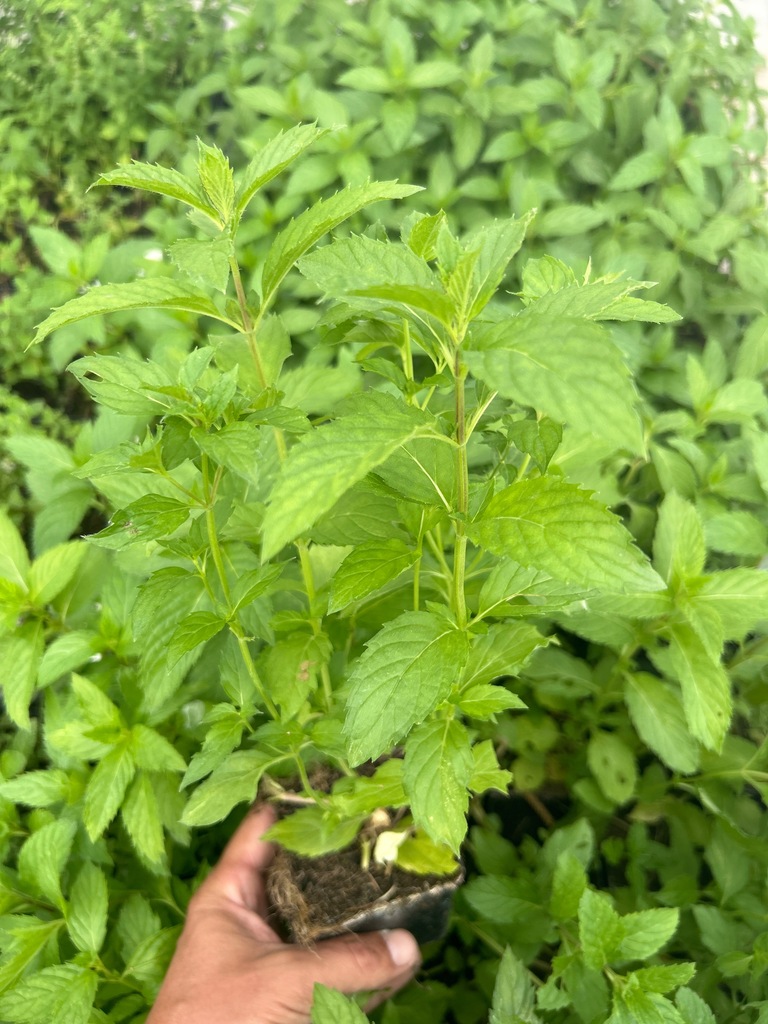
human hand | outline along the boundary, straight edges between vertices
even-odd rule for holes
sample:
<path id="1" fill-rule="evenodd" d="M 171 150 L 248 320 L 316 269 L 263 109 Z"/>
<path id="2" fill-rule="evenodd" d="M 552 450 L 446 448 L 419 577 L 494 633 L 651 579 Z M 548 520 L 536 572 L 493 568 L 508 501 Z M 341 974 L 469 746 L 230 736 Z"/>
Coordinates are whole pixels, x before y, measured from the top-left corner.
<path id="1" fill-rule="evenodd" d="M 310 948 L 285 945 L 265 921 L 267 910 L 263 874 L 272 859 L 273 849 L 261 837 L 274 821 L 272 808 L 264 807 L 248 815 L 227 846 L 219 862 L 192 898 L 183 932 L 147 1024 L 308 1024 L 315 982 L 351 995 L 363 991 L 376 992 L 368 1006 L 373 1006 L 408 983 L 421 960 L 416 940 L 406 931 L 353 934 L 320 942 Z"/>

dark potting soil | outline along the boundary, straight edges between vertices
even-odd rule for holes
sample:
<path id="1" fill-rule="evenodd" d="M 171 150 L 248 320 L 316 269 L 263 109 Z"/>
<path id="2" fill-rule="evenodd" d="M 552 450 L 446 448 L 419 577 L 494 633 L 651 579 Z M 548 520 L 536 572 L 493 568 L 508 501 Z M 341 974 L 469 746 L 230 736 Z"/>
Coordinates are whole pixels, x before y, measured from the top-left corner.
<path id="1" fill-rule="evenodd" d="M 417 875 L 371 863 L 367 869 L 361 868 L 359 847 L 307 859 L 283 849 L 278 850 L 268 877 L 268 893 L 278 919 L 275 924 L 289 939 L 304 944 L 350 931 L 365 931 L 385 927 L 413 926 L 400 921 L 400 915 L 411 915 L 423 899 L 428 904 L 424 912 L 428 918 L 446 917 L 452 890 L 460 879 L 460 871 L 454 876 Z M 396 919 L 382 920 L 389 908 L 399 907 Z M 440 931 L 440 921 L 436 921 L 435 930 Z M 371 910 L 370 918 L 364 915 Z"/>

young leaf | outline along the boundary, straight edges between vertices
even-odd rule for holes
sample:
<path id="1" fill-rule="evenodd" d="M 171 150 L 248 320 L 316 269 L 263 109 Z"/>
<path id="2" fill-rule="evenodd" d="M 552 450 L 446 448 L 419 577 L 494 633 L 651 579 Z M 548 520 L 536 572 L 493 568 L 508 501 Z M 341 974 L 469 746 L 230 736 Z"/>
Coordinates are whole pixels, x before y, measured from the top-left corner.
<path id="1" fill-rule="evenodd" d="M 98 985 L 98 977 L 94 971 L 72 964 L 49 966 L 24 978 L 18 986 L 0 997 L 0 1017 L 18 1024 L 88 1024 Z"/>
<path id="2" fill-rule="evenodd" d="M 623 921 L 612 907 L 606 895 L 587 888 L 580 899 L 578 912 L 579 922 L 579 936 L 586 965 L 595 970 L 602 971 L 603 967 L 617 958 L 625 933 Z"/>
<path id="3" fill-rule="evenodd" d="M 467 636 L 433 614 L 425 612 L 406 612 L 387 624 L 369 642 L 352 673 L 344 729 L 348 742 L 351 762 L 355 765 L 376 757 L 404 738 L 416 723 L 424 720 L 450 692 L 460 673 L 468 652 Z"/>
<path id="4" fill-rule="evenodd" d="M 20 851 L 18 865 L 21 878 L 32 883 L 35 888 L 49 901 L 60 908 L 64 905 L 61 888 L 61 876 L 70 854 L 76 831 L 76 824 L 73 820 L 63 818 L 49 822 L 27 839 Z"/>
<path id="5" fill-rule="evenodd" d="M 527 419 L 516 421 L 509 426 L 507 431 L 508 435 L 518 450 L 525 454 L 530 454 L 535 464 L 542 475 L 546 473 L 547 467 L 562 441 L 563 431 L 562 425 L 545 416 L 535 420 Z"/>
<path id="6" fill-rule="evenodd" d="M 508 947 L 501 958 L 494 988 L 492 1006 L 489 1017 L 489 1024 L 540 1024 L 541 1018 L 534 1012 L 535 998 L 535 991 L 532 981 L 523 965 L 513 954 Z"/>
<path id="7" fill-rule="evenodd" d="M 400 540 L 393 539 L 384 541 L 372 541 L 355 548 L 346 558 L 337 571 L 332 582 L 328 609 L 330 613 L 338 611 L 380 589 L 399 576 L 416 561 L 418 553 Z"/>
<path id="8" fill-rule="evenodd" d="M 8 716 L 20 729 L 30 729 L 29 707 L 35 690 L 35 683 L 43 651 L 43 632 L 41 624 L 35 621 L 19 626 L 15 632 L 0 639 L 0 662 L 4 667 L 4 676 L 0 687 Z"/>
<path id="9" fill-rule="evenodd" d="M 672 627 L 668 655 L 682 690 L 684 711 L 691 731 L 708 749 L 718 751 L 721 747 L 731 719 L 732 701 L 728 676 L 722 666 L 713 660 L 702 641 L 690 625 L 682 623 Z"/>
<path id="10" fill-rule="evenodd" d="M 231 239 L 222 237 L 213 239 L 181 239 L 171 245 L 169 251 L 170 257 L 179 270 L 197 284 L 207 288 L 212 288 L 225 294 L 230 273 L 230 259 L 234 254 Z"/>
<path id="11" fill-rule="evenodd" d="M 639 419 L 635 411 L 637 396 L 621 354 L 603 327 L 580 319 L 535 314 L 521 316 L 477 331 L 465 359 L 471 373 L 499 394 L 568 424 L 579 434 L 596 435 L 634 453 L 643 452 L 644 444 Z"/>
<path id="12" fill-rule="evenodd" d="M 761 621 L 768 619 L 768 571 L 744 567 L 716 572 L 704 577 L 701 586 L 690 599 L 695 606 L 702 605 L 713 609 L 720 619 L 726 639 L 741 640 Z"/>
<path id="13" fill-rule="evenodd" d="M 647 673 L 635 673 L 626 676 L 625 697 L 632 722 L 643 742 L 673 770 L 685 774 L 691 774 L 698 770 L 700 760 L 698 743 L 689 731 L 681 703 L 670 687 L 661 680 Z"/>
<path id="14" fill-rule="evenodd" d="M 133 843 L 140 855 L 151 865 L 157 866 L 163 860 L 165 848 L 160 812 L 150 777 L 146 772 L 140 771 L 136 776 L 121 807 L 122 820 Z"/>
<path id="15" fill-rule="evenodd" d="M 9 780 L 0 783 L 0 797 L 13 802 L 35 807 L 48 807 L 61 802 L 66 798 L 69 786 L 69 779 L 66 773 L 58 769 L 47 769 L 28 772 Z"/>
<path id="16" fill-rule="evenodd" d="M 317 203 L 294 220 L 277 236 L 268 253 L 262 276 L 262 308 L 269 305 L 280 283 L 297 260 L 317 241 L 339 224 L 373 202 L 405 198 L 420 190 L 417 186 L 399 185 L 395 182 L 381 182 L 348 188 L 323 201 Z"/>
<path id="17" fill-rule="evenodd" d="M 202 611 L 193 613 L 181 621 L 170 638 L 168 646 L 167 661 L 169 667 L 173 666 L 186 654 L 215 636 L 225 627 L 226 623 L 217 615 L 211 612 Z"/>
<path id="18" fill-rule="evenodd" d="M 157 364 L 116 356 L 99 355 L 82 357 L 67 368 L 95 401 L 119 413 L 136 416 L 146 416 L 161 415 L 169 408 L 170 400 L 158 390 L 169 387 L 174 383 L 167 373 Z"/>
<path id="19" fill-rule="evenodd" d="M 679 921 L 679 910 L 675 908 L 660 908 L 627 914 L 621 920 L 624 930 L 624 935 L 621 941 L 621 953 L 624 958 L 644 960 L 660 950 L 673 935 L 677 929 Z"/>
<path id="20" fill-rule="evenodd" d="M 514 622 L 493 625 L 486 633 L 474 638 L 462 678 L 462 689 L 491 683 L 503 677 L 516 675 L 538 648 L 547 644 L 549 639 L 541 634 L 536 628 L 527 624 Z M 521 701 L 507 706 L 524 706 Z M 466 695 L 462 691 L 462 700 Z"/>
<path id="21" fill-rule="evenodd" d="M 436 843 L 445 843 L 456 854 L 467 830 L 468 787 L 474 764 L 467 732 L 462 724 L 452 719 L 442 719 L 420 725 L 411 732 L 406 742 L 404 785 L 415 821 Z"/>
<path id="22" fill-rule="evenodd" d="M 353 414 L 342 416 L 329 425 L 314 430 L 299 441 L 289 452 L 272 493 L 263 526 L 262 559 L 267 560 L 314 524 L 346 492 L 408 440 L 431 429 L 429 420 L 390 396 L 372 392 Z"/>
<path id="23" fill-rule="evenodd" d="M 132 750 L 137 767 L 152 772 L 161 772 L 165 771 L 180 772 L 186 770 L 186 764 L 182 756 L 170 742 L 157 731 L 138 722 L 132 729 Z"/>
<path id="24" fill-rule="evenodd" d="M 101 174 L 92 187 L 105 185 L 120 186 L 139 189 L 171 197 L 187 204 L 218 223 L 219 217 L 216 210 L 207 200 L 197 184 L 175 169 L 138 162 Z"/>
<path id="25" fill-rule="evenodd" d="M 26 590 L 26 582 L 29 569 L 29 559 L 25 545 L 15 525 L 4 510 L 0 509 L 0 577 L 18 584 Z"/>
<path id="26" fill-rule="evenodd" d="M 693 963 L 676 963 L 649 967 L 633 972 L 633 976 L 637 978 L 643 991 L 647 992 L 666 993 L 679 986 L 687 984 L 693 977 L 697 970 Z"/>
<path id="27" fill-rule="evenodd" d="M 101 949 L 106 934 L 108 907 L 107 881 L 101 869 L 92 863 L 86 862 L 80 870 L 71 888 L 69 906 L 66 913 L 67 925 L 72 940 L 77 948 L 84 952 L 98 953 Z"/>
<path id="28" fill-rule="evenodd" d="M 319 984 L 315 984 L 311 1018 L 312 1024 L 368 1024 L 368 1019 L 354 1001 L 335 990 L 327 988 Z"/>
<path id="29" fill-rule="evenodd" d="M 706 554 L 703 526 L 694 506 L 673 491 L 666 496 L 659 509 L 659 516 L 654 538 L 654 566 L 665 581 L 675 589 L 688 578 L 697 576 L 703 571 Z"/>
<path id="30" fill-rule="evenodd" d="M 480 546 L 498 555 L 507 555 L 523 566 L 542 570 L 559 579 L 609 591 L 642 591 L 663 589 L 663 583 L 634 545 L 630 535 L 615 516 L 592 499 L 588 493 L 553 476 L 520 481 L 499 492 L 467 530 L 471 539 Z"/>
<path id="31" fill-rule="evenodd" d="M 633 754 L 625 744 L 614 734 L 601 731 L 597 731 L 591 738 L 587 748 L 587 760 L 591 771 L 604 795 L 610 800 L 618 804 L 624 804 L 632 798 L 637 782 L 637 770 Z"/>
<path id="32" fill-rule="evenodd" d="M 473 265 L 472 274 L 471 298 L 467 311 L 467 321 L 474 320 L 480 313 L 497 291 L 511 260 L 520 249 L 530 224 L 535 215 L 535 210 L 518 219 L 495 221 L 470 237 L 465 243 L 466 249 L 477 253 L 477 258 Z"/>
<path id="33" fill-rule="evenodd" d="M 581 898 L 587 888 L 587 876 L 583 865 L 571 852 L 565 851 L 558 856 L 553 877 L 550 904 L 550 910 L 554 917 L 560 920 L 569 920 L 577 916 Z"/>
<path id="34" fill-rule="evenodd" d="M 513 776 L 509 771 L 500 768 L 492 740 L 486 740 L 475 744 L 472 748 L 473 765 L 468 788 L 476 793 L 483 793 L 487 790 L 494 789 L 504 794 L 508 792 Z"/>
<path id="35" fill-rule="evenodd" d="M 38 605 L 44 605 L 53 600 L 71 581 L 77 572 L 86 550 L 85 544 L 77 541 L 74 541 L 47 549 L 32 565 L 29 574 L 30 599 Z"/>
<path id="36" fill-rule="evenodd" d="M 100 837 L 115 816 L 122 803 L 127 789 L 136 771 L 134 759 L 127 743 L 122 742 L 103 758 L 96 767 L 89 781 L 86 789 L 83 819 L 87 831 L 92 841 Z"/>
<path id="37" fill-rule="evenodd" d="M 109 284 L 96 287 L 60 306 L 39 325 L 31 343 L 38 344 L 54 331 L 92 316 L 133 309 L 153 308 L 174 309 L 210 317 L 239 330 L 239 325 L 222 314 L 207 296 L 200 294 L 178 282 L 167 278 L 152 278 L 121 284 Z"/>
<path id="38" fill-rule="evenodd" d="M 284 170 L 299 156 L 317 140 L 326 134 L 326 130 L 318 129 L 315 124 L 299 125 L 279 134 L 268 142 L 256 155 L 243 173 L 237 187 L 235 211 L 238 222 L 251 200 L 261 188 Z"/>
<path id="39" fill-rule="evenodd" d="M 233 210 L 235 191 L 233 172 L 228 160 L 224 154 L 218 147 L 205 145 L 198 137 L 198 155 L 197 168 L 199 177 L 205 193 L 224 224 L 228 223 Z"/>
<path id="40" fill-rule="evenodd" d="M 335 810 L 326 810 L 317 806 L 310 806 L 298 810 L 274 824 L 266 834 L 266 838 L 280 843 L 290 850 L 305 856 L 319 856 L 345 847 L 354 841 L 364 816 L 360 815 L 350 818 L 340 816 Z"/>
<path id="41" fill-rule="evenodd" d="M 194 826 L 210 825 L 225 818 L 237 803 L 254 801 L 261 775 L 272 766 L 285 759 L 262 751 L 247 750 L 233 752 L 213 773 L 210 777 L 195 790 L 186 806 L 182 818 L 184 824 Z"/>

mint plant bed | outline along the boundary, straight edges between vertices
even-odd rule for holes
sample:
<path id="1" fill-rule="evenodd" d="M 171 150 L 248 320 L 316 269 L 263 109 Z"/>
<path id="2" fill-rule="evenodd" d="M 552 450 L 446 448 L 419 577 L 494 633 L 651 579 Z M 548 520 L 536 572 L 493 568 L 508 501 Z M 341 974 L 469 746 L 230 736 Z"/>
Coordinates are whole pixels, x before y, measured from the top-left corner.
<path id="1" fill-rule="evenodd" d="M 85 1024 L 93 1007 L 116 1020 L 138 1019 L 158 989 L 190 893 L 231 827 L 229 816 L 263 789 L 297 807 L 270 831 L 289 859 L 353 855 L 356 871 L 453 879 L 464 840 L 475 873 L 457 897 L 456 926 L 438 974 L 382 1011 L 386 1024 L 453 1017 L 460 1022 L 520 1020 L 711 1023 L 706 1001 L 750 1022 L 766 1002 L 760 924 L 764 826 L 753 796 L 768 782 L 760 706 L 768 578 L 755 564 L 735 565 L 723 536 L 754 536 L 761 512 L 720 513 L 723 485 L 749 503 L 761 489 L 766 401 L 757 381 L 728 382 L 722 349 L 688 356 L 692 411 L 654 407 L 632 383 L 643 330 L 627 322 L 671 323 L 678 314 L 641 296 L 647 284 L 524 254 L 527 217 L 493 221 L 457 238 L 442 212 L 404 214 L 398 239 L 371 218 L 418 190 L 391 181 L 353 186 L 309 208 L 275 236 L 259 272 L 247 280 L 238 262 L 238 230 L 257 191 L 296 161 L 323 133 L 307 124 L 288 130 L 263 147 L 237 181 L 221 151 L 200 143 L 196 177 L 139 163 L 105 174 L 98 183 L 143 189 L 184 202 L 198 235 L 171 245 L 175 274 L 93 288 L 50 314 L 35 340 L 91 317 L 153 307 L 201 318 L 205 344 L 158 346 L 151 362 L 115 354 L 85 356 L 70 367 L 100 411 L 65 469 L 66 482 L 94 488 L 111 524 L 85 541 L 40 546 L 32 559 L 9 518 L 0 518 L 5 707 L 18 731 L 2 756 L 3 871 L 0 1017 L 36 1024 L 55 998 Z M 543 825 L 511 844 L 485 796 L 514 784 L 541 811 Z M 311 325 L 293 309 L 275 313 L 283 281 L 298 266 L 304 299 L 323 298 Z M 681 450 L 707 482 L 680 490 L 672 483 Z M 566 795 L 565 817 L 555 822 L 541 798 L 549 784 Z M 339 1000 L 320 993 L 316 1017 L 323 1024 Z M 346 1019 L 363 1019 L 344 1001 Z"/>

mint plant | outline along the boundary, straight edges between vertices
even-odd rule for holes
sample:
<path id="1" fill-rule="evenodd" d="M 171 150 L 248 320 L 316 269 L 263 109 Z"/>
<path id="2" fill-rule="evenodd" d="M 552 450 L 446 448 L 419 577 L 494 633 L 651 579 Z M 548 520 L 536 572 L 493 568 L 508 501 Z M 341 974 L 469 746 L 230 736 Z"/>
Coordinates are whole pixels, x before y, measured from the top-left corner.
<path id="1" fill-rule="evenodd" d="M 222 665 L 222 700 L 208 714 L 209 732 L 184 775 L 183 788 L 199 781 L 181 817 L 186 825 L 210 825 L 255 793 L 262 776 L 298 776 L 307 805 L 274 826 L 271 836 L 298 853 L 317 855 L 347 846 L 386 808 L 403 813 L 395 834 L 377 838 L 374 856 L 417 871 L 451 871 L 466 831 L 468 797 L 510 783 L 481 724 L 524 702 L 498 680 L 514 676 L 549 638 L 532 620 L 606 593 L 648 603 L 665 585 L 618 518 L 567 478 L 554 460 L 565 424 L 586 443 L 596 434 L 614 450 L 645 450 L 630 374 L 604 323 L 614 320 L 674 321 L 671 310 L 633 295 L 644 284 L 612 277 L 579 282 L 566 266 L 550 257 L 525 263 L 516 307 L 497 294 L 532 217 L 494 222 L 459 241 L 442 214 L 408 216 L 398 240 L 355 234 L 308 252 L 328 232 L 369 203 L 402 198 L 415 190 L 389 181 L 349 188 L 305 211 L 278 234 L 267 255 L 254 298 L 248 295 L 236 257 L 237 232 L 252 197 L 324 133 L 303 125 L 277 136 L 255 158 L 237 184 L 223 153 L 200 142 L 196 181 L 170 170 L 136 163 L 101 176 L 97 184 L 131 186 L 180 199 L 207 228 L 207 238 L 180 241 L 170 249 L 178 276 L 94 288 L 56 310 L 39 328 L 35 341 L 90 316 L 143 307 L 175 308 L 204 316 L 230 329 L 182 359 L 173 374 L 161 364 L 97 355 L 75 361 L 71 370 L 97 403 L 148 423 L 144 439 L 98 454 L 79 473 L 94 480 L 117 473 L 136 478 L 131 498 L 91 542 L 127 560 L 148 552 L 157 567 L 142 584 L 133 612 L 134 639 L 144 650 L 137 677 L 143 707 L 155 711 L 173 700 L 187 673 L 213 649 Z M 272 307 L 282 281 L 296 263 L 306 279 L 334 302 L 324 315 L 329 338 L 353 360 L 339 400 L 326 407 L 296 397 L 315 371 L 311 364 L 283 371 L 291 343 Z M 727 694 L 703 722 L 699 682 L 692 678 L 682 695 L 692 727 L 706 744 L 718 748 L 731 717 Z M 316 760 L 331 764 L 340 776 L 329 794 L 314 787 L 308 770 Z M 127 761 L 126 786 L 137 766 L 127 737 L 107 754 L 110 765 Z M 95 839 L 116 809 L 108 803 L 86 822 Z M 374 774 L 359 776 L 353 768 L 383 759 Z"/>

